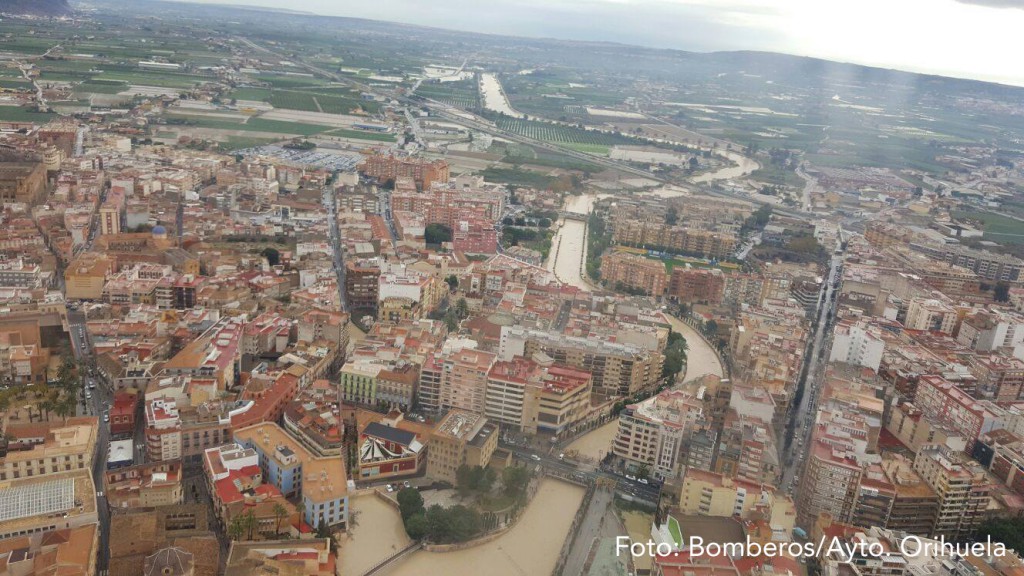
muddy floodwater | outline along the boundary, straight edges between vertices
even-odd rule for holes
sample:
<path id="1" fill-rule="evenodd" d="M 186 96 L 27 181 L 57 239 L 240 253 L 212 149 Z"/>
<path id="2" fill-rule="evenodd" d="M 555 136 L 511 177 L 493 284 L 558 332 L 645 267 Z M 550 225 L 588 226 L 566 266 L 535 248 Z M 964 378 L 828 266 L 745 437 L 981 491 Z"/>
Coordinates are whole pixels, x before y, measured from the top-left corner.
<path id="1" fill-rule="evenodd" d="M 567 448 L 568 451 L 576 450 L 581 457 L 588 458 L 595 463 L 599 461 L 605 454 L 611 450 L 611 445 L 616 433 L 618 425 L 618 420 L 613 420 L 576 439 Z"/>
<path id="2" fill-rule="evenodd" d="M 418 551 L 383 573 L 389 576 L 450 576 L 468 574 L 485 574 L 489 576 L 529 576 L 550 574 L 554 568 L 573 519 L 585 493 L 582 488 L 555 480 L 544 480 L 516 526 L 497 539 L 482 545 L 460 551 L 441 553 Z"/>
<path id="3" fill-rule="evenodd" d="M 486 73 L 481 75 L 481 79 L 480 86 L 483 98 L 485 108 L 507 115 L 511 117 L 522 118 L 524 115 L 518 112 L 513 109 L 503 90 L 500 82 L 494 74 Z"/>
<path id="4" fill-rule="evenodd" d="M 672 330 L 681 334 L 686 341 L 688 349 L 687 354 L 687 361 L 684 382 L 710 374 L 723 377 L 724 373 L 722 366 L 714 350 L 691 326 L 669 315 Z"/>
<path id="5" fill-rule="evenodd" d="M 553 239 L 547 268 L 555 273 L 556 277 L 561 281 L 587 291 L 591 290 L 591 284 L 584 279 L 581 272 L 586 247 L 586 227 L 584 222 L 572 219 L 561 219 L 558 231 Z M 571 196 L 566 200 L 565 211 L 587 215 L 591 212 L 594 203 L 599 197 L 593 194 L 586 194 L 578 196 Z"/>
<path id="6" fill-rule="evenodd" d="M 405 532 L 399 512 L 386 504 L 371 493 L 352 498 L 350 502 L 351 512 L 354 518 L 353 527 L 341 538 L 339 556 L 342 574 L 356 576 L 362 574 L 381 561 L 407 546 L 410 542 Z"/>

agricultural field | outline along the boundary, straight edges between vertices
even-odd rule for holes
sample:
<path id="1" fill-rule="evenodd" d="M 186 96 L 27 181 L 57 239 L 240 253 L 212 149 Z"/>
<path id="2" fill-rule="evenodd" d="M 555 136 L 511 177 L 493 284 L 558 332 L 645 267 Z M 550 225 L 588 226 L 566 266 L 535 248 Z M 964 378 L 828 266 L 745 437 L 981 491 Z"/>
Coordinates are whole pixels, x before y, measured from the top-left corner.
<path id="1" fill-rule="evenodd" d="M 475 79 L 440 83 L 424 81 L 417 90 L 416 95 L 425 98 L 438 101 L 448 105 L 466 109 L 480 109 L 480 98 Z"/>
<path id="2" fill-rule="evenodd" d="M 966 219 L 981 222 L 984 233 L 984 239 L 1005 244 L 1024 244 L 1024 221 L 994 213 L 978 211 L 956 211 L 951 215 L 957 219 Z"/>
<path id="3" fill-rule="evenodd" d="M 314 88 L 300 91 L 296 90 L 285 90 L 258 88 L 240 88 L 231 92 L 230 97 L 240 100 L 252 100 L 268 102 L 275 108 L 286 110 L 293 110 L 309 112 L 319 112 L 345 115 L 359 113 L 375 113 L 380 109 L 377 102 L 363 100 L 359 95 L 350 89 Z"/>
<path id="4" fill-rule="evenodd" d="M 626 136 L 576 128 L 571 126 L 504 117 L 499 117 L 496 122 L 499 128 L 528 137 L 556 144 L 569 145 L 585 145 L 607 147 L 619 144 L 638 144 L 637 140 Z M 597 150 L 603 150 L 606 155 L 607 150 L 594 148 Z"/>
<path id="5" fill-rule="evenodd" d="M 0 121 L 33 122 L 40 124 L 45 124 L 54 118 L 57 114 L 36 112 L 24 107 L 14 106 L 0 106 Z"/>

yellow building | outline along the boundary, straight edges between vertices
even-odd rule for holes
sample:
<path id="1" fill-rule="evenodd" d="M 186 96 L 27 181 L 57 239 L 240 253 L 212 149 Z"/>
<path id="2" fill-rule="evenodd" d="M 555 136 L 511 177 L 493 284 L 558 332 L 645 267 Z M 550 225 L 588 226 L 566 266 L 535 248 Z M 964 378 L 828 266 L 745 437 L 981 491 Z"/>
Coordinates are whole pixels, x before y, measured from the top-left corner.
<path id="1" fill-rule="evenodd" d="M 112 271 L 114 262 L 102 254 L 94 253 L 83 253 L 70 264 L 65 271 L 66 298 L 70 300 L 74 299 L 101 300 L 106 277 Z"/>
<path id="2" fill-rule="evenodd" d="M 453 484 L 457 483 L 456 471 L 463 465 L 487 467 L 498 444 L 498 429 L 482 415 L 462 410 L 451 410 L 440 422 L 431 435 L 428 453 L 427 475 L 436 480 L 446 481 Z"/>

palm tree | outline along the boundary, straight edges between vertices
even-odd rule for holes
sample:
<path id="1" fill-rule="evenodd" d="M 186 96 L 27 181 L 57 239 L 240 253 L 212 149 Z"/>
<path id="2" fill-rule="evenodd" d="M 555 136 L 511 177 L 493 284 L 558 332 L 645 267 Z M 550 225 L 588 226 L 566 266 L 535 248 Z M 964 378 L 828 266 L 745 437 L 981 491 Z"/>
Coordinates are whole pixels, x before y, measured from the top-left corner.
<path id="1" fill-rule="evenodd" d="M 254 531 L 257 526 L 257 521 L 254 515 L 254 512 L 250 509 L 243 519 L 243 522 L 248 534 L 247 539 L 252 540 L 254 535 Z"/>
<path id="2" fill-rule="evenodd" d="M 305 522 L 306 504 L 304 500 L 300 499 L 299 503 L 296 505 L 296 509 L 299 514 L 300 518 L 300 522 Z"/>
<path id="3" fill-rule="evenodd" d="M 273 507 L 273 511 L 275 516 L 276 522 L 276 529 L 275 534 L 280 534 L 281 523 L 285 519 L 288 514 L 287 509 L 280 503 L 275 503 Z"/>
<path id="4" fill-rule="evenodd" d="M 227 529 L 229 537 L 233 540 L 240 540 L 244 530 L 241 516 L 235 516 L 231 521 Z"/>

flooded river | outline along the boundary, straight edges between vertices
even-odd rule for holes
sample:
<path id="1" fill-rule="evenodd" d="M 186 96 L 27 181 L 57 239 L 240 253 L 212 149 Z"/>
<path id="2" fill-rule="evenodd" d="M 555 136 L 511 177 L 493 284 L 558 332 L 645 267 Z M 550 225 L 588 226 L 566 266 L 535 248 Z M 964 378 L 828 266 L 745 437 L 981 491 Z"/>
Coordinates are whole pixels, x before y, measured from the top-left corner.
<path id="1" fill-rule="evenodd" d="M 536 495 L 527 507 L 519 523 L 508 532 L 495 540 L 482 545 L 460 551 L 441 553 L 418 551 L 392 568 L 383 572 L 389 576 L 446 576 L 483 573 L 489 576 L 529 576 L 550 574 L 553 570 L 575 514 L 582 500 L 584 492 L 582 488 L 554 480 L 544 480 Z"/>
<path id="2" fill-rule="evenodd" d="M 690 180 L 695 183 L 707 183 L 716 180 L 737 178 L 749 174 L 760 167 L 759 163 L 752 159 L 732 151 L 719 151 L 717 153 L 736 163 L 736 166 L 729 166 L 716 171 L 698 175 Z"/>
<path id="3" fill-rule="evenodd" d="M 485 108 L 497 112 L 516 118 L 522 118 L 524 115 L 514 110 L 506 96 L 496 75 L 489 73 L 481 74 L 480 90 Z"/>
<path id="4" fill-rule="evenodd" d="M 351 498 L 350 505 L 354 521 L 348 532 L 341 538 L 339 554 L 341 574 L 359 576 L 381 561 L 407 546 L 410 542 L 405 532 L 399 512 L 371 494 Z"/>

